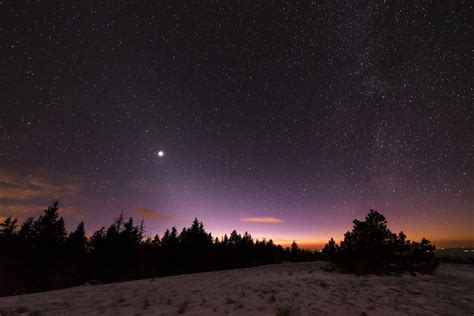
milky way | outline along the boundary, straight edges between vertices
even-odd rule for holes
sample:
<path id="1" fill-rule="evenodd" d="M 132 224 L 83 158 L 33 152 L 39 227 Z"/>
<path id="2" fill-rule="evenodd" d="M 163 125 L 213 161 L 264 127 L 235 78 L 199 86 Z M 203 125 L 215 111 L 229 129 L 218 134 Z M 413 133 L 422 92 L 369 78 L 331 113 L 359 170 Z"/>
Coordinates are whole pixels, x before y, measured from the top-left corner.
<path id="1" fill-rule="evenodd" d="M 410 237 L 459 244 L 474 239 L 473 116 L 470 64 L 472 30 L 469 20 L 473 5 L 466 1 L 425 2 L 340 1 L 275 1 L 270 4 L 262 1 L 154 1 L 150 2 L 116 1 L 106 3 L 49 1 L 7 1 L 0 4 L 2 10 L 0 73 L 0 219 L 7 216 L 37 216 L 51 200 L 59 199 L 69 225 L 85 220 L 90 231 L 107 224 L 119 213 L 145 219 L 149 233 L 162 232 L 165 227 L 189 225 L 196 216 L 217 236 L 235 228 L 286 243 L 294 239 L 304 244 L 317 244 L 332 236 L 339 238 L 349 229 L 353 218 L 361 218 L 371 207 L 385 214 L 394 230 L 404 229 Z"/>

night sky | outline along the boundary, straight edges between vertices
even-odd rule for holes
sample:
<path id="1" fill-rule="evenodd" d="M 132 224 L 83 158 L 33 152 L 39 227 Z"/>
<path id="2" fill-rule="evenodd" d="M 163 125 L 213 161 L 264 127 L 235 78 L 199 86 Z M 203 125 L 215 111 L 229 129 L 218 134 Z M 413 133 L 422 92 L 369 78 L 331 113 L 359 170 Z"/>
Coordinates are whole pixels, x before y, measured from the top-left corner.
<path id="1" fill-rule="evenodd" d="M 404 230 L 410 239 L 426 237 L 439 245 L 473 245 L 474 235 L 474 131 L 472 91 L 472 2 L 466 1 L 35 1 L 0 1 L 0 218 L 38 216 L 51 201 L 59 199 L 69 230 L 84 219 L 88 233 L 110 223 L 119 213 L 145 220 L 147 232 L 152 235 L 174 225 L 181 229 L 197 217 L 213 235 L 220 236 L 235 229 L 286 244 L 294 239 L 305 247 L 316 247 L 331 237 L 338 239 L 351 227 L 353 218 L 362 218 L 371 207 L 385 214 L 393 231 Z"/>

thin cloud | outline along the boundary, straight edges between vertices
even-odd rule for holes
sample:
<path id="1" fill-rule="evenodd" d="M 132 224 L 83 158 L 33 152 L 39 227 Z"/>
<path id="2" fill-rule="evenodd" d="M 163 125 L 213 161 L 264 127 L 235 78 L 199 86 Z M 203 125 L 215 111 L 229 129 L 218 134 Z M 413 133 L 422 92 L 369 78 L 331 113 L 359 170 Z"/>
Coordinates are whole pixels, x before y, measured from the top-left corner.
<path id="1" fill-rule="evenodd" d="M 163 214 L 160 212 L 156 210 L 150 208 L 146 208 L 138 207 L 140 208 L 136 208 L 132 209 L 132 212 L 143 219 L 161 219 L 165 220 L 171 218 L 171 216 Z"/>
<path id="2" fill-rule="evenodd" d="M 17 217 L 21 220 L 31 216 L 39 216 L 43 211 L 49 205 L 55 200 L 60 200 L 60 215 L 65 217 L 66 219 L 71 218 L 77 220 L 82 220 L 88 216 L 82 211 L 80 206 L 85 202 L 97 201 L 92 197 L 88 196 L 84 190 L 88 185 L 88 179 L 79 176 L 59 174 L 57 173 L 52 174 L 40 169 L 23 170 L 23 172 L 14 172 L 0 168 L 0 218 L 10 217 Z"/>
<path id="3" fill-rule="evenodd" d="M 249 217 L 245 218 L 241 218 L 240 221 L 244 222 L 259 223 L 281 223 L 285 222 L 285 221 L 279 218 L 273 217 Z"/>

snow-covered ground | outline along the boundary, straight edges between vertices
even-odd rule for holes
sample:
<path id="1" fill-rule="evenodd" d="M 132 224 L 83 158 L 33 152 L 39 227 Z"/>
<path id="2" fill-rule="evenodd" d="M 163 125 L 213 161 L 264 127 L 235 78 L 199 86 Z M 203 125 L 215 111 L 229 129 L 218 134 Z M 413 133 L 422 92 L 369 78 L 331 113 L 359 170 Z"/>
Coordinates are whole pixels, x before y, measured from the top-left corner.
<path id="1" fill-rule="evenodd" d="M 92 286 L 82 286 L 61 290 L 25 295 L 0 298 L 0 315 L 175 315 L 179 314 L 192 315 L 403 315 L 409 314 L 424 315 L 474 315 L 474 266 L 460 265 L 442 265 L 434 275 L 372 276 L 359 277 L 331 272 L 325 272 L 320 269 L 324 262 L 270 265 L 252 268 L 177 276 Z"/>

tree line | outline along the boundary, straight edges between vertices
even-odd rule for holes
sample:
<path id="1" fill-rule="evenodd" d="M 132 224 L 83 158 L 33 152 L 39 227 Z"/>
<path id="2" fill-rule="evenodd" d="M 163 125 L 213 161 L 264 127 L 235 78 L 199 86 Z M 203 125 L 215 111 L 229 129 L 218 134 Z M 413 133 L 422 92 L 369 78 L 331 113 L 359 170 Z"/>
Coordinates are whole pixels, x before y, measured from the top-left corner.
<path id="1" fill-rule="evenodd" d="M 132 218 L 126 219 L 121 215 L 107 228 L 103 227 L 87 237 L 84 222 L 80 222 L 75 230 L 71 232 L 66 231 L 64 219 L 59 215 L 59 203 L 55 202 L 36 218 L 29 218 L 19 225 L 17 218 L 8 217 L 0 225 L 0 296 L 56 289 L 88 283 L 123 281 L 142 278 L 246 267 L 290 261 L 304 261 L 321 259 L 321 253 L 300 249 L 295 242 L 286 249 L 270 240 L 254 240 L 249 233 L 239 234 L 235 230 L 228 236 L 217 238 L 206 232 L 202 223 L 195 219 L 190 227 L 177 231 L 176 227 L 166 230 L 161 238 L 157 235 L 152 237 L 146 236 L 143 222 L 136 224 Z"/>

